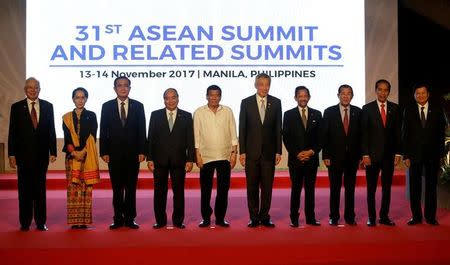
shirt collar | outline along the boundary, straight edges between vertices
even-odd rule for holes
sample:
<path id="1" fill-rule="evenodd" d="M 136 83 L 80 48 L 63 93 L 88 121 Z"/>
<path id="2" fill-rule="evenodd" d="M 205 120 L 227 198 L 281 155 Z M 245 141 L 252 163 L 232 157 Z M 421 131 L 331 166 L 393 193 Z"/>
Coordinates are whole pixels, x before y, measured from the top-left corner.
<path id="1" fill-rule="evenodd" d="M 207 103 L 204 107 L 206 109 L 212 112 L 212 111 L 209 107 Z M 223 108 L 222 105 L 219 104 L 218 109 L 217 107 L 217 111 L 219 111 Z"/>
<path id="2" fill-rule="evenodd" d="M 427 111 L 429 104 L 428 100 L 423 106 L 417 103 L 417 105 L 420 111 L 421 107 L 424 107 L 425 111 L 426 109 Z"/>
<path id="3" fill-rule="evenodd" d="M 129 101 L 129 98 L 127 98 L 123 101 L 118 98 L 116 98 L 119 105 L 123 102 L 126 104 L 124 105 L 128 105 Z"/>
<path id="4" fill-rule="evenodd" d="M 32 102 L 35 102 L 35 106 L 38 105 L 39 105 L 39 98 L 33 101 L 28 98 L 26 98 L 28 106 L 29 104 L 30 106 Z"/>
<path id="5" fill-rule="evenodd" d="M 257 94 L 256 93 L 256 97 L 259 104 L 260 103 L 262 99 L 263 100 L 266 102 L 267 102 L 267 96 L 263 98 L 264 97 L 262 97 Z"/>
<path id="6" fill-rule="evenodd" d="M 176 117 L 177 111 L 177 107 L 176 109 L 171 111 L 166 108 L 165 107 L 166 113 L 166 114 L 168 117 L 170 112 L 172 112 Z"/>
<path id="7" fill-rule="evenodd" d="M 346 106 L 346 107 L 339 103 L 339 105 L 338 103 L 341 112 L 344 112 L 346 110 L 344 109 L 350 110 L 350 105 Z"/>
<path id="8" fill-rule="evenodd" d="M 381 108 L 381 104 L 384 104 L 385 110 L 387 107 L 387 101 L 383 103 L 377 100 L 376 100 L 378 107 Z"/>

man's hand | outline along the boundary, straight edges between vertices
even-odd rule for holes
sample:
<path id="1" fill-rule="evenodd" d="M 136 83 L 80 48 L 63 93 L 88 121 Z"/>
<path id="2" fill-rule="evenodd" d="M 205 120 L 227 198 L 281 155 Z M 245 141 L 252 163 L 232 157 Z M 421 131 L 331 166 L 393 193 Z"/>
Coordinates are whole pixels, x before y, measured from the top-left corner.
<path id="1" fill-rule="evenodd" d="M 297 156 L 298 159 L 303 162 L 308 161 L 314 154 L 313 150 L 310 149 L 310 150 L 301 151 Z"/>
<path id="2" fill-rule="evenodd" d="M 237 160 L 237 156 L 236 152 L 232 152 L 234 153 L 231 153 L 230 158 L 230 169 L 233 169 L 235 167 Z"/>
<path id="3" fill-rule="evenodd" d="M 275 161 L 275 165 L 278 165 L 280 163 L 281 159 L 281 155 L 280 154 L 276 154 Z"/>
<path id="4" fill-rule="evenodd" d="M 56 161 L 56 156 L 51 155 L 49 158 L 50 162 L 53 163 Z"/>
<path id="5" fill-rule="evenodd" d="M 146 156 L 142 154 L 139 154 L 138 159 L 139 163 L 143 162 L 145 160 Z"/>
<path id="6" fill-rule="evenodd" d="M 197 151 L 196 154 L 196 164 L 198 168 L 202 169 L 203 167 L 203 162 L 202 157 L 200 153 L 200 152 Z"/>
<path id="7" fill-rule="evenodd" d="M 15 156 L 10 156 L 9 159 L 9 164 L 11 168 L 16 168 L 16 160 Z"/>
<path id="8" fill-rule="evenodd" d="M 363 165 L 366 167 L 371 165 L 371 160 L 369 156 L 363 156 L 363 160 L 361 161 L 363 161 Z"/>
<path id="9" fill-rule="evenodd" d="M 186 162 L 185 169 L 185 170 L 187 173 L 191 171 L 193 167 L 193 162 Z"/>
<path id="10" fill-rule="evenodd" d="M 331 160 L 329 159 L 324 159 L 323 161 L 325 165 L 325 166 L 329 167 L 331 164 Z"/>
<path id="11" fill-rule="evenodd" d="M 409 168 L 411 164 L 411 163 L 410 159 L 407 159 L 403 160 L 403 162 L 407 168 Z"/>
<path id="12" fill-rule="evenodd" d="M 147 166 L 150 171 L 150 172 L 154 172 L 154 162 L 152 161 L 148 161 L 147 164 Z"/>
<path id="13" fill-rule="evenodd" d="M 101 157 L 102 159 L 105 163 L 109 163 L 110 159 L 109 155 L 105 155 Z"/>
<path id="14" fill-rule="evenodd" d="M 246 154 L 244 153 L 245 154 L 240 154 L 240 158 L 239 159 L 240 163 L 244 168 L 245 166 L 246 158 Z"/>

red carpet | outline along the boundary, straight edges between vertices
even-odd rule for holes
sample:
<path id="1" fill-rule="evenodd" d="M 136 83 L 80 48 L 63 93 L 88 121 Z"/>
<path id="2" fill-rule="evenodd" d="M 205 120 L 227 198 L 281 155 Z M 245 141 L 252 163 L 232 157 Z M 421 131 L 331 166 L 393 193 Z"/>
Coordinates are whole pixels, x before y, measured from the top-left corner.
<path id="1" fill-rule="evenodd" d="M 165 264 L 240 264 L 244 265 L 263 264 L 450 264 L 450 214 L 448 210 L 438 209 L 438 220 L 442 225 L 435 227 L 424 224 L 409 228 L 406 223 L 410 216 L 408 203 L 405 197 L 404 187 L 396 185 L 393 189 L 392 198 L 391 217 L 397 223 L 396 227 L 377 226 L 373 228 L 366 227 L 367 212 L 365 200 L 366 193 L 364 186 L 356 189 L 356 212 L 358 225 L 354 227 L 343 226 L 331 227 L 327 224 L 329 192 L 327 188 L 318 188 L 316 194 L 316 215 L 323 225 L 319 227 L 304 226 L 304 213 L 301 213 L 301 227 L 297 229 L 289 228 L 289 189 L 274 189 L 271 213 L 272 218 L 277 227 L 273 229 L 263 228 L 252 229 L 245 227 L 248 220 L 245 189 L 234 189 L 230 191 L 229 207 L 227 218 L 231 224 L 230 228 L 211 228 L 203 229 L 196 227 L 200 220 L 199 199 L 199 190 L 192 189 L 186 192 L 186 230 L 172 229 L 153 230 L 150 226 L 154 223 L 152 191 L 142 189 L 138 191 L 138 216 L 136 220 L 142 227 L 138 230 L 120 229 L 116 231 L 109 231 L 108 226 L 112 219 L 111 190 L 94 190 L 94 225 L 89 231 L 71 231 L 65 223 L 65 190 L 48 191 L 48 224 L 50 231 L 40 232 L 33 229 L 29 232 L 18 232 L 17 191 L 0 190 L 0 203 L 2 211 L 0 222 L 0 263 L 5 265 L 14 264 Z M 171 203 L 169 198 L 168 217 L 171 213 Z"/>
<path id="2" fill-rule="evenodd" d="M 66 185 L 65 171 L 52 171 L 47 174 L 47 189 L 54 190 L 65 189 L 67 184 Z M 17 189 L 17 177 L 15 173 L 8 173 L 4 174 L 0 174 L 0 190 Z M 289 171 L 277 170 L 275 174 L 274 187 L 279 188 L 290 188 Z M 141 170 L 138 180 L 138 189 L 149 189 L 153 188 L 153 175 L 147 170 Z M 232 174 L 231 188 L 246 188 L 245 175 L 243 171 L 233 171 Z M 186 177 L 186 189 L 199 189 L 199 172 L 195 173 L 189 173 Z M 318 171 L 316 185 L 318 187 L 328 187 L 329 183 L 327 170 Z M 108 171 L 101 171 L 101 183 L 96 184 L 96 189 L 111 189 Z M 393 180 L 393 185 L 405 185 L 405 170 L 395 170 Z M 365 170 L 359 170 L 357 174 L 357 186 L 366 186 L 365 174 Z"/>

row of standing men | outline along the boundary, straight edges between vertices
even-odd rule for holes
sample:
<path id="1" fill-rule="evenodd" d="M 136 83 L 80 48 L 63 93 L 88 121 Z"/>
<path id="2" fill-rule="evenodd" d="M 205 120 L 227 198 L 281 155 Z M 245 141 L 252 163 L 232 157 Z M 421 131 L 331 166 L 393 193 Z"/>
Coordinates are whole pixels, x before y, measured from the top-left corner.
<path id="1" fill-rule="evenodd" d="M 146 138 L 144 109 L 141 103 L 128 97 L 132 82 L 124 76 L 114 80 L 114 89 L 118 97 L 103 104 L 100 125 L 100 156 L 108 165 L 113 192 L 114 217 L 109 229 L 116 229 L 124 226 L 134 229 L 140 228 L 136 221 L 136 188 L 140 162 L 147 160 L 148 169 L 154 174 L 154 197 L 155 229 L 162 228 L 168 224 L 166 210 L 169 176 L 171 180 L 174 204 L 172 225 L 184 229 L 184 185 L 186 173 L 191 171 L 194 161 L 200 169 L 202 227 L 209 227 L 214 213 L 216 226 L 229 227 L 226 216 L 231 169 L 236 165 L 239 145 L 239 161 L 246 171 L 247 199 L 250 220 L 248 227 L 276 227 L 269 215 L 275 167 L 281 160 L 282 140 L 288 152 L 288 164 L 291 182 L 290 212 L 291 226 L 298 227 L 301 189 L 305 191 L 305 222 L 309 225 L 320 225 L 315 216 L 315 184 L 320 152 L 329 174 L 330 186 L 330 206 L 329 225 L 337 225 L 340 219 L 339 208 L 341 186 L 343 181 L 345 189 L 344 219 L 346 224 L 355 226 L 354 195 L 357 169 L 361 162 L 365 166 L 367 183 L 368 226 L 375 226 L 377 219 L 375 200 L 378 179 L 381 171 L 382 196 L 378 222 L 385 225 L 396 225 L 389 217 L 391 187 L 394 168 L 402 158 L 410 173 L 410 203 L 412 216 L 407 225 L 421 224 L 424 216 L 427 223 L 436 225 L 436 186 L 440 160 L 445 154 L 444 140 L 445 118 L 442 109 L 429 103 L 429 87 L 422 83 L 414 87 L 415 104 L 406 107 L 402 116 L 397 104 L 387 100 L 392 85 L 386 80 L 378 80 L 375 85 L 376 99 L 360 108 L 350 104 L 354 91 L 350 85 L 341 85 L 338 90 L 339 103 L 326 109 L 323 113 L 308 106 L 310 91 L 304 86 L 296 87 L 294 96 L 297 106 L 285 112 L 282 123 L 281 101 L 269 94 L 271 77 L 262 73 L 255 78 L 256 93 L 242 100 L 239 117 L 239 140 L 237 136 L 235 121 L 231 108 L 220 104 L 222 90 L 216 85 L 209 86 L 206 92 L 207 104 L 197 109 L 193 115 L 178 108 L 178 91 L 172 88 L 167 89 L 163 95 L 165 108 L 152 112 Z M 28 231 L 33 217 L 38 230 L 46 231 L 46 190 L 45 183 L 48 164 L 56 160 L 56 141 L 52 104 L 39 98 L 40 84 L 36 78 L 28 78 L 24 90 L 27 98 L 12 105 L 11 110 L 8 146 L 10 166 L 17 169 L 19 200 L 19 219 L 22 231 Z M 66 170 L 68 181 L 67 204 L 68 224 L 75 228 L 87 228 L 92 222 L 92 187 L 99 181 L 98 156 L 95 144 L 97 129 L 96 113 L 84 109 L 89 94 L 85 88 L 76 88 L 71 95 L 76 109 L 63 115 L 64 145 L 63 150 L 66 154 Z M 214 209 L 210 206 L 213 176 L 217 172 L 217 194 Z M 425 178 L 425 206 L 423 215 L 421 204 L 422 174 Z"/>

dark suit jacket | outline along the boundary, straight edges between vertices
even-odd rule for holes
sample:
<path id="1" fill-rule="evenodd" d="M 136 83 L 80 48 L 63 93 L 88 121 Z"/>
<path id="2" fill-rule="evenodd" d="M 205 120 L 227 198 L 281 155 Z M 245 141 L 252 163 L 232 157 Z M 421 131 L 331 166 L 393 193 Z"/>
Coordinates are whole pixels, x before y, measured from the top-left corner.
<path id="1" fill-rule="evenodd" d="M 379 162 L 383 160 L 383 158 L 393 158 L 397 154 L 401 154 L 401 117 L 399 111 L 398 105 L 387 100 L 386 126 L 385 129 L 383 126 L 380 112 L 376 100 L 363 106 L 362 111 L 362 123 L 361 127 L 362 131 L 362 155 L 369 155 L 372 162 Z"/>
<path id="2" fill-rule="evenodd" d="M 359 160 L 361 156 L 361 108 L 351 105 L 350 104 L 348 134 L 346 135 L 344 130 L 343 121 L 340 111 L 339 104 L 327 108 L 324 112 L 322 134 L 322 160 L 330 159 L 332 163 L 342 164 L 346 158 L 354 162 Z M 345 156 L 348 151 L 348 157 Z"/>
<path id="3" fill-rule="evenodd" d="M 121 159 L 122 156 L 132 157 L 136 157 L 136 162 L 139 154 L 146 154 L 146 139 L 145 116 L 143 104 L 133 99 L 129 99 L 127 119 L 125 126 L 122 126 L 117 102 L 117 98 L 104 103 L 102 107 L 100 127 L 100 156 L 109 155 L 112 161 L 116 158 Z"/>
<path id="4" fill-rule="evenodd" d="M 320 137 L 320 129 L 322 121 L 322 117 L 321 112 L 312 108 L 308 107 L 308 111 L 307 126 L 306 131 L 302 122 L 298 106 L 297 106 L 292 109 L 285 112 L 283 122 L 283 136 L 284 144 L 289 153 L 288 158 L 288 166 L 290 167 L 302 165 L 301 162 L 296 158 L 299 152 L 311 149 L 315 152 L 314 156 L 307 162 L 303 164 L 310 165 L 317 167 L 319 163 L 318 155 L 321 150 Z"/>
<path id="5" fill-rule="evenodd" d="M 404 159 L 409 159 L 414 163 L 419 162 L 434 161 L 438 162 L 445 154 L 445 129 L 446 123 L 443 109 L 429 103 L 425 128 L 422 128 L 418 106 L 417 104 L 412 104 L 406 108 L 405 107 L 404 113 L 402 130 L 403 150 Z"/>
<path id="6" fill-rule="evenodd" d="M 260 117 L 256 96 L 255 94 L 242 100 L 240 108 L 239 125 L 239 142 L 240 154 L 246 154 L 246 159 L 255 160 L 259 159 L 262 155 L 266 159 L 271 160 L 275 158 L 275 154 L 282 154 L 282 113 L 281 102 L 278 98 L 268 95 L 264 122 L 262 125 Z"/>
<path id="7" fill-rule="evenodd" d="M 180 167 L 184 167 L 186 162 L 194 162 L 194 145 L 193 122 L 191 113 L 185 111 L 177 108 L 177 114 L 171 133 L 170 131 L 165 108 L 152 112 L 149 124 L 148 137 L 148 143 L 147 160 L 155 162 L 155 167 L 166 167 L 171 166 Z"/>
<path id="8" fill-rule="evenodd" d="M 8 146 L 8 156 L 15 156 L 17 165 L 24 167 L 48 166 L 49 160 L 49 155 L 57 156 L 56 147 L 57 149 L 54 121 L 54 114 L 52 104 L 39 98 L 39 122 L 36 129 L 33 128 L 30 112 L 29 112 L 26 99 L 14 103 L 11 107 Z"/>

